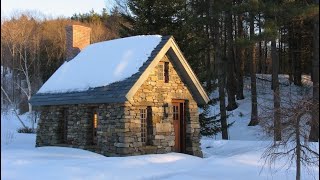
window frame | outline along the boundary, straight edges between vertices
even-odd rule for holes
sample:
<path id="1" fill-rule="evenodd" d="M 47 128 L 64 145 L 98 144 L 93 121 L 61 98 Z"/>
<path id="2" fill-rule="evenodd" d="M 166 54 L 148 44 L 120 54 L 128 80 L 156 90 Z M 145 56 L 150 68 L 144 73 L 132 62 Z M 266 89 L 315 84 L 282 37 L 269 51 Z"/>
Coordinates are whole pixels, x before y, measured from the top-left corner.
<path id="1" fill-rule="evenodd" d="M 93 145 L 97 145 L 97 135 L 98 137 L 97 133 L 99 121 L 99 115 L 98 110 L 97 108 L 93 108 L 92 111 L 92 117 L 91 121 L 92 125 L 92 143 Z"/>
<path id="2" fill-rule="evenodd" d="M 158 73 L 157 71 L 158 80 L 161 81 L 165 81 L 165 64 L 163 62 L 159 62 L 158 66 L 157 67 Z"/>
<path id="3" fill-rule="evenodd" d="M 169 83 L 169 62 L 165 61 L 160 61 L 158 65 L 157 66 L 157 76 L 159 81 L 163 81 L 165 83 Z"/>
<path id="4" fill-rule="evenodd" d="M 147 117 L 147 108 L 140 108 L 139 111 L 140 119 L 141 127 L 140 125 L 141 129 L 141 142 L 145 145 L 147 144 L 148 138 L 147 139 L 148 135 L 148 128 L 147 124 L 148 126 Z"/>

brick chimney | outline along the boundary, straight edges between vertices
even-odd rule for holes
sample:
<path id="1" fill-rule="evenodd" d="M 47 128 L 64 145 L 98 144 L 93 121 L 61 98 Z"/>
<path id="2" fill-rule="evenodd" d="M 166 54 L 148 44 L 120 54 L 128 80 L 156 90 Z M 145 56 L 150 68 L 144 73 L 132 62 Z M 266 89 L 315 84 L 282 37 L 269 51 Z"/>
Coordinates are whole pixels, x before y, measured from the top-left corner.
<path id="1" fill-rule="evenodd" d="M 68 61 L 72 59 L 83 49 L 90 44 L 90 38 L 91 28 L 79 25 L 69 25 L 65 27 L 66 31 L 66 60 Z"/>

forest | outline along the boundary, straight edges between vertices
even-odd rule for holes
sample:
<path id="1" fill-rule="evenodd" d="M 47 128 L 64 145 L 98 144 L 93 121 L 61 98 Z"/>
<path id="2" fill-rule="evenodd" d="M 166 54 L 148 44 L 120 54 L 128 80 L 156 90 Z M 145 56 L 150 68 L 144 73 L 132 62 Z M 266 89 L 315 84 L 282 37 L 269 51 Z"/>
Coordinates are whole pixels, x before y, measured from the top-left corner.
<path id="1" fill-rule="evenodd" d="M 113 9 L 109 12 L 104 8 L 99 12 L 92 11 L 81 14 L 75 14 L 71 17 L 50 18 L 33 12 L 21 12 L 6 18 L 1 18 L 1 102 L 2 108 L 13 108 L 18 109 L 20 114 L 34 111 L 28 101 L 65 60 L 66 55 L 65 26 L 69 24 L 81 24 L 92 28 L 91 43 L 99 42 L 124 37 L 149 34 L 172 35 L 175 39 L 195 73 L 209 94 L 216 89 L 219 93 L 219 98 L 213 99 L 208 104 L 219 103 L 220 109 L 218 121 L 201 113 L 202 125 L 205 130 L 203 134 L 213 134 L 221 130 L 223 139 L 228 139 L 227 111 L 232 111 L 238 107 L 237 101 L 246 98 L 243 93 L 245 76 L 251 78 L 251 120 L 248 126 L 254 126 L 260 123 L 261 117 L 259 117 L 256 84 L 257 74 L 272 74 L 271 87 L 273 91 L 273 127 L 275 141 L 281 139 L 283 113 L 282 108 L 278 75 L 283 74 L 288 75 L 290 83 L 299 86 L 303 86 L 303 75 L 310 75 L 313 83 L 312 94 L 304 99 L 303 103 L 307 104 L 303 110 L 312 114 L 309 137 L 309 141 L 318 141 L 319 137 L 319 8 L 318 0 L 284 0 L 280 1 L 266 0 L 170 0 L 117 0 Z"/>

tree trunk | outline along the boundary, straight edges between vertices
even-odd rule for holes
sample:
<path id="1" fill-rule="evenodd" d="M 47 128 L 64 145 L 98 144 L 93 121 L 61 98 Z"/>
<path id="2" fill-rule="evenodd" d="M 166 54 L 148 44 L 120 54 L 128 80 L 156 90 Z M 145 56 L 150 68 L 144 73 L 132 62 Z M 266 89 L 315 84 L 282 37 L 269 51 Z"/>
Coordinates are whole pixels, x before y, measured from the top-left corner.
<path id="1" fill-rule="evenodd" d="M 219 77 L 218 81 L 219 85 L 219 94 L 220 112 L 221 121 L 222 135 L 222 139 L 228 139 L 227 119 L 226 109 L 225 100 L 225 93 L 224 89 L 225 85 L 224 62 L 220 60 L 220 61 L 218 60 L 220 66 L 219 69 Z"/>
<path id="2" fill-rule="evenodd" d="M 283 59 L 282 58 L 282 35 L 281 37 L 282 33 L 281 35 L 282 31 L 280 27 L 279 32 L 279 40 L 278 38 L 279 42 L 279 46 L 277 60 L 279 62 L 278 75 L 280 71 L 281 72 L 284 72 L 284 67 L 285 67 L 283 63 L 284 63 Z"/>
<path id="3" fill-rule="evenodd" d="M 281 139 L 281 123 L 280 110 L 281 112 L 280 105 L 281 100 L 280 97 L 279 82 L 278 78 L 279 68 L 279 61 L 277 57 L 276 46 L 276 41 L 272 39 L 271 44 L 272 62 L 272 73 L 273 77 L 272 81 L 273 87 L 274 94 L 273 92 L 274 106 L 274 141 L 280 141 Z"/>
<path id="4" fill-rule="evenodd" d="M 302 114 L 296 117 L 295 126 L 295 133 L 296 149 L 296 153 L 295 151 L 296 155 L 296 180 L 300 180 L 301 176 L 301 150 L 300 133 L 300 121 Z"/>
<path id="5" fill-rule="evenodd" d="M 228 139 L 227 119 L 226 107 L 225 102 L 225 67 L 224 62 L 221 57 L 222 57 L 221 51 L 219 51 L 220 48 L 221 50 L 221 46 L 220 42 L 223 41 L 219 38 L 221 38 L 219 30 L 219 25 L 220 25 L 217 20 L 216 22 L 218 23 L 214 26 L 213 27 L 213 31 L 212 31 L 214 39 L 213 40 L 213 44 L 216 50 L 217 48 L 218 50 L 218 51 L 215 51 L 215 62 L 219 63 L 218 64 L 218 77 L 219 95 L 220 115 L 221 124 L 222 132 L 222 139 Z"/>
<path id="6" fill-rule="evenodd" d="M 236 93 L 236 82 L 234 72 L 235 72 L 233 56 L 233 35 L 232 15 L 230 11 L 227 11 L 226 14 L 226 24 L 228 24 L 229 25 L 227 31 L 227 88 L 228 100 L 228 104 L 226 108 L 229 111 L 231 111 L 237 108 L 238 106 L 235 99 Z"/>
<path id="7" fill-rule="evenodd" d="M 267 74 L 268 72 L 268 67 L 267 69 L 268 66 L 267 65 L 268 51 L 267 41 L 265 41 L 264 47 L 265 45 L 264 50 L 265 48 L 264 55 L 264 59 L 263 57 L 264 63 L 262 64 L 264 64 L 263 68 L 263 72 Z"/>
<path id="8" fill-rule="evenodd" d="M 289 59 L 288 63 L 289 68 L 287 69 L 289 69 L 288 74 L 289 72 L 289 83 L 292 84 L 293 82 L 293 59 L 294 55 L 292 44 L 293 38 L 292 25 L 289 25 L 288 32 L 288 39 L 289 49 L 288 47 L 289 55 Z"/>
<path id="9" fill-rule="evenodd" d="M 262 42 L 260 39 L 259 44 L 259 59 L 258 63 L 259 62 L 258 67 L 259 69 L 258 68 L 258 73 L 264 73 L 263 69 L 264 63 L 263 65 L 262 54 Z M 261 22 L 261 13 L 259 13 L 258 17 L 259 23 L 258 21 L 259 25 L 259 35 L 263 34 L 262 33 Z"/>
<path id="10" fill-rule="evenodd" d="M 252 44 L 250 55 L 250 68 L 251 86 L 251 119 L 249 124 L 247 125 L 250 126 L 254 126 L 258 124 L 259 123 L 258 119 L 257 100 L 256 81 L 256 70 L 255 45 L 253 37 L 254 37 L 254 16 L 252 13 L 250 16 L 250 41 L 251 39 L 253 46 Z"/>
<path id="11" fill-rule="evenodd" d="M 299 20 L 298 20 L 294 22 L 296 23 L 294 27 L 295 28 L 294 33 L 295 31 L 294 35 L 295 51 L 293 59 L 294 73 L 293 72 L 294 80 L 294 84 L 298 86 L 302 86 L 302 80 L 301 76 L 302 76 L 301 54 L 302 49 L 301 45 L 302 41 L 302 35 L 301 30 L 302 32 L 301 23 L 300 25 L 301 21 Z"/>
<path id="12" fill-rule="evenodd" d="M 313 102 L 312 115 L 311 130 L 309 136 L 309 141 L 318 141 L 319 139 L 319 18 L 320 17 L 316 16 L 314 22 L 313 42 L 313 58 L 312 63 L 313 83 Z M 318 1 L 315 2 L 318 4 Z"/>
<path id="13" fill-rule="evenodd" d="M 12 92 L 12 106 L 13 104 L 16 108 L 16 104 L 15 101 L 16 103 L 15 92 L 15 86 L 14 84 L 16 80 L 16 69 L 15 71 L 16 67 L 15 68 L 16 56 L 15 47 L 13 44 L 12 51 L 12 70 L 11 68 L 12 72 L 12 83 L 11 81 L 12 87 L 11 86 Z"/>
<path id="14" fill-rule="evenodd" d="M 244 84 L 243 80 L 244 72 L 244 63 L 245 53 L 244 48 L 238 45 L 237 46 L 237 50 L 236 50 L 238 63 L 235 63 L 239 65 L 236 69 L 237 83 L 237 99 L 240 100 L 244 99 L 244 95 L 243 90 Z M 238 37 L 240 38 L 244 38 L 243 22 L 243 16 L 242 14 L 238 16 Z"/>

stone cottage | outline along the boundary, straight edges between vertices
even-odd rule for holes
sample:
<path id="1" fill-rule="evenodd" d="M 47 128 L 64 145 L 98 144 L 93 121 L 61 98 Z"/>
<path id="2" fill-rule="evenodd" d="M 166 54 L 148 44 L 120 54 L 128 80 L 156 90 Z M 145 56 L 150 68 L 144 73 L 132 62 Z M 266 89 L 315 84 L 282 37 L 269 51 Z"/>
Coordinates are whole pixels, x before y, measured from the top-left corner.
<path id="1" fill-rule="evenodd" d="M 66 28 L 67 40 L 67 60 L 48 80 L 31 99 L 30 103 L 40 109 L 41 113 L 36 136 L 36 146 L 62 146 L 86 149 L 108 156 L 121 156 L 157 153 L 178 152 L 202 157 L 200 146 L 200 130 L 198 108 L 198 104 L 206 104 L 209 100 L 207 95 L 179 48 L 172 36 L 162 36 L 156 35 L 136 36 L 101 42 L 90 45 L 90 29 L 79 25 L 73 25 Z"/>

